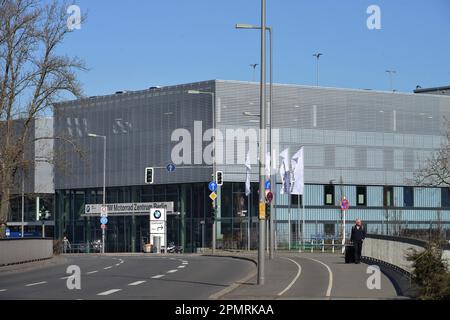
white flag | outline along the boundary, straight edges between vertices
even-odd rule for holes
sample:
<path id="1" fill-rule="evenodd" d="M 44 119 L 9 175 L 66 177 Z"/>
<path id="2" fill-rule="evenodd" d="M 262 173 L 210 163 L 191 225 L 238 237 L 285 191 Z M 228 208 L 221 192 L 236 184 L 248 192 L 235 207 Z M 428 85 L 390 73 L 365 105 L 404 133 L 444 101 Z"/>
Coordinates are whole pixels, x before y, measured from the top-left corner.
<path id="1" fill-rule="evenodd" d="M 298 195 L 303 195 L 304 193 L 304 147 L 303 147 L 292 157 L 291 161 L 291 165 L 293 174 L 293 181 L 292 185 L 291 194 Z"/>
<path id="2" fill-rule="evenodd" d="M 269 180 L 270 180 L 271 176 L 270 178 L 271 168 L 270 170 L 271 161 L 270 152 L 267 152 L 266 155 L 265 172 L 266 177 L 266 181 Z"/>
<path id="3" fill-rule="evenodd" d="M 280 153 L 281 160 L 280 167 L 280 173 L 282 184 L 281 190 L 281 194 L 290 193 L 290 180 L 289 159 L 289 149 L 285 149 L 284 151 Z"/>
<path id="4" fill-rule="evenodd" d="M 245 192 L 246 196 L 249 196 L 251 192 L 251 180 L 250 182 L 251 174 L 251 169 L 250 154 L 250 150 L 249 150 L 246 157 L 246 164 L 245 162 L 246 169 L 246 177 L 245 188 Z"/>

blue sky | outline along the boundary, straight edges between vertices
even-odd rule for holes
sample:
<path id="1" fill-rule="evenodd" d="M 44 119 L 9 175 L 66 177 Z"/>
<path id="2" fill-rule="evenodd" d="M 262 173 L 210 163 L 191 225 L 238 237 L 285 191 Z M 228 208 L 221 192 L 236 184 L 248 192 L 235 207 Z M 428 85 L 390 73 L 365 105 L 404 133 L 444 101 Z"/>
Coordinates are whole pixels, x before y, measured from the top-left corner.
<path id="1" fill-rule="evenodd" d="M 69 35 L 59 50 L 65 54 L 78 56 L 85 61 L 90 70 L 79 74 L 86 96 L 109 94 L 119 90 L 137 90 L 159 85 L 166 85 L 213 79 L 252 81 L 253 73 L 249 64 L 259 62 L 260 36 L 257 30 L 234 30 L 235 23 L 260 24 L 260 0 L 132 0 L 122 1 L 100 0 L 80 0 L 76 2 L 88 16 L 81 29 Z M 418 85 L 425 87 L 450 85 L 450 1 L 444 0 L 268 0 L 267 23 L 274 28 L 274 81 L 280 83 L 314 85 L 316 80 L 316 63 L 312 53 L 319 51 L 324 53 L 320 65 L 320 84 L 324 86 L 354 88 L 368 88 L 376 90 L 390 90 L 389 77 L 384 71 L 391 68 L 397 71 L 393 86 L 399 91 L 410 92 Z M 366 27 L 367 7 L 376 3 L 381 9 L 382 30 L 370 30 Z"/>

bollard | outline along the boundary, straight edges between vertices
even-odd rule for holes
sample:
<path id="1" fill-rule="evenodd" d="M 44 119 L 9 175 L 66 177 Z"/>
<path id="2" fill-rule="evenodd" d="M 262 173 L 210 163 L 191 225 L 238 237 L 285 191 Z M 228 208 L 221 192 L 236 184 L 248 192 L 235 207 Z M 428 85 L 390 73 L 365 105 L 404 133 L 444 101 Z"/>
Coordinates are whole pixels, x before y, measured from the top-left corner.
<path id="1" fill-rule="evenodd" d="M 324 244 L 324 239 L 322 239 L 322 252 L 323 254 L 325 252 L 324 248 L 325 250 L 324 246 L 325 242 Z"/>
<path id="2" fill-rule="evenodd" d="M 315 240 L 311 240 L 311 253 L 313 253 L 314 241 Z"/>
<path id="3" fill-rule="evenodd" d="M 332 253 L 335 253 L 335 248 L 334 245 L 335 247 L 335 242 L 333 238 L 332 240 Z"/>

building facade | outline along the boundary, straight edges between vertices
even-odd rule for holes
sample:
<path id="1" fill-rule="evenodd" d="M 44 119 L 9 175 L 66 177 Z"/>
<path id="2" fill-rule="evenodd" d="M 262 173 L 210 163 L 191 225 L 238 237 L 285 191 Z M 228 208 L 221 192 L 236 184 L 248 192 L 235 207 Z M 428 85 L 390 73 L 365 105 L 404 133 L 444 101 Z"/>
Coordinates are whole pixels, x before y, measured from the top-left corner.
<path id="1" fill-rule="evenodd" d="M 106 137 L 106 203 L 155 202 L 173 202 L 176 214 L 168 217 L 168 240 L 184 246 L 187 252 L 211 243 L 212 207 L 208 185 L 213 178 L 213 164 L 224 173 L 224 184 L 220 189 L 220 207 L 216 216 L 218 246 L 228 248 L 255 247 L 257 242 L 258 172 L 255 153 L 252 160 L 252 184 L 250 197 L 245 195 L 246 168 L 244 164 L 247 150 L 256 150 L 257 142 L 251 139 L 254 132 L 258 138 L 259 85 L 255 83 L 216 80 L 133 92 L 121 92 L 113 95 L 60 103 L 55 106 L 54 130 L 56 136 L 67 136 L 79 146 L 82 154 L 74 152 L 72 147 L 59 140 L 55 140 L 55 153 L 64 158 L 65 171 L 55 168 L 56 210 L 56 237 L 68 236 L 72 243 L 85 243 L 99 239 L 101 232 L 99 220 L 83 216 L 86 204 L 100 204 L 103 200 L 103 140 L 89 137 L 94 134 Z M 337 238 L 341 237 L 342 213 L 338 204 L 344 195 L 351 202 L 346 220 L 363 219 L 369 231 L 378 233 L 425 232 L 438 224 L 444 231 L 450 227 L 450 194 L 448 188 L 426 188 L 414 186 L 412 180 L 414 173 L 431 153 L 440 147 L 447 129 L 443 118 L 450 116 L 450 97 L 442 95 L 395 93 L 275 84 L 273 92 L 272 120 L 274 155 L 288 148 L 291 155 L 304 146 L 306 187 L 304 199 L 280 194 L 280 183 L 276 184 L 275 204 L 276 236 L 278 248 L 298 244 L 302 230 L 301 219 L 305 219 L 304 238 Z M 127 215 L 110 218 L 107 228 L 107 251 L 140 251 L 148 240 L 149 230 L 148 217 Z M 154 168 L 154 184 L 145 184 L 145 170 L 148 166 Z M 215 157 L 211 157 L 213 139 L 209 128 L 217 128 Z M 166 166 L 176 162 L 176 171 L 169 172 Z"/>

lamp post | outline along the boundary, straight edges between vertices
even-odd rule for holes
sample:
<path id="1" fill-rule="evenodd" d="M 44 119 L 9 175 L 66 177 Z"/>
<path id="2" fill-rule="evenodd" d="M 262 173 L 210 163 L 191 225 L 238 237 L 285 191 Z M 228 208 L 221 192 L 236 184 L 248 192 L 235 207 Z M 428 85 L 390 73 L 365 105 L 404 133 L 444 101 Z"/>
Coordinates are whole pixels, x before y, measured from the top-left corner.
<path id="1" fill-rule="evenodd" d="M 103 206 L 107 205 L 106 204 L 106 136 L 98 135 L 90 133 L 89 132 L 88 137 L 95 138 L 100 138 L 104 139 L 104 151 L 103 170 Z M 105 251 L 105 230 L 106 229 L 102 228 L 102 252 L 104 255 Z"/>
<path id="2" fill-rule="evenodd" d="M 393 74 L 396 74 L 396 71 L 394 70 L 386 70 L 385 72 L 389 74 L 390 80 L 390 90 L 394 92 L 393 83 Z"/>
<path id="3" fill-rule="evenodd" d="M 315 56 L 317 60 L 316 71 L 316 84 L 318 88 L 319 85 L 319 64 L 320 56 L 324 55 L 321 53 L 317 53 L 313 54 L 314 58 Z"/>
<path id="4" fill-rule="evenodd" d="M 269 97 L 268 120 L 269 134 L 268 136 L 271 161 L 273 160 L 272 137 L 272 131 L 273 89 L 273 28 L 270 26 L 266 26 L 266 28 L 269 32 L 269 42 L 270 54 L 269 61 L 270 78 Z M 275 210 L 276 210 L 274 205 L 275 199 L 273 199 L 270 204 L 269 237 L 269 259 L 273 259 L 274 255 L 274 244 L 275 240 L 274 231 L 274 222 Z M 236 24 L 235 29 L 254 29 L 261 30 L 261 26 L 259 26 L 248 24 Z M 276 174 L 273 174 L 272 165 L 269 167 L 270 173 L 270 177 L 275 189 L 276 187 Z"/>
<path id="5" fill-rule="evenodd" d="M 212 96 L 213 128 L 213 147 L 214 151 L 213 156 L 213 179 L 215 179 L 216 171 L 216 118 L 215 113 L 216 115 L 215 108 L 216 104 L 215 99 L 215 93 L 213 92 L 194 90 L 188 90 L 186 93 L 196 95 L 206 94 Z M 214 209 L 215 215 L 213 222 L 212 229 L 212 254 L 215 254 L 216 248 L 216 239 L 217 235 L 216 226 L 216 220 L 217 216 L 221 211 L 221 188 L 219 185 L 217 188 L 217 206 L 214 205 Z"/>

